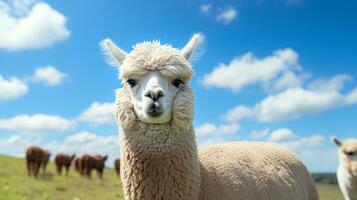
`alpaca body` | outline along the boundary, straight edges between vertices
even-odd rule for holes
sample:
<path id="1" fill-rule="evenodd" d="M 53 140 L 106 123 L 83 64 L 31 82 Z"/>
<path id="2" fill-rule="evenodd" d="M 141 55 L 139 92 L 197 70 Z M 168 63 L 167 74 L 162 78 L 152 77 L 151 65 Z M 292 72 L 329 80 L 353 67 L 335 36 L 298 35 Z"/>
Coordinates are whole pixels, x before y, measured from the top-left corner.
<path id="1" fill-rule="evenodd" d="M 33 147 L 29 147 L 26 151 L 26 161 L 28 174 L 29 176 L 33 175 L 33 176 L 37 177 L 40 170 L 41 166 L 43 167 L 43 172 L 45 172 L 46 166 L 48 162 L 50 157 L 50 153 L 48 151 L 36 146 L 31 146 Z"/>
<path id="2" fill-rule="evenodd" d="M 249 143 L 245 142 L 227 143 L 216 145 L 211 145 L 197 149 L 192 125 L 177 129 L 171 124 L 151 125 L 135 120 L 133 112 L 127 111 L 130 107 L 129 98 L 124 89 L 119 89 L 117 93 L 117 117 L 125 128 L 121 128 L 120 141 L 122 163 L 121 168 L 121 177 L 123 185 L 123 190 L 126 200 L 150 200 L 154 199 L 171 200 L 218 200 L 234 200 L 239 197 L 249 200 L 259 199 L 264 200 L 319 200 L 312 178 L 300 160 L 289 150 L 279 145 L 270 143 Z"/>
<path id="3" fill-rule="evenodd" d="M 188 84 L 193 74 L 193 70 L 188 59 L 202 39 L 201 35 L 195 34 L 181 51 L 168 45 L 161 45 L 158 41 L 141 43 L 134 46 L 134 50 L 129 55 L 120 49 L 109 39 L 103 41 L 102 45 L 107 54 L 113 58 L 116 63 L 120 65 L 120 77 L 124 83 L 124 87 L 116 91 L 116 117 L 120 130 L 120 153 L 121 163 L 120 170 L 124 196 L 124 200 L 236 200 L 240 199 L 257 200 L 319 200 L 312 178 L 300 160 L 287 149 L 275 144 L 257 143 L 228 143 L 209 146 L 197 149 L 193 124 L 193 93 Z"/>
<path id="4" fill-rule="evenodd" d="M 73 155 L 57 154 L 55 158 L 56 169 L 58 174 L 61 175 L 62 173 L 62 168 L 64 167 L 66 171 L 66 176 L 68 176 L 69 169 L 73 160 L 75 156 L 76 155 Z"/>
<path id="5" fill-rule="evenodd" d="M 51 155 L 48 150 L 44 150 L 44 154 L 42 160 L 42 164 L 43 172 L 46 172 L 46 168 L 50 158 L 50 154 Z"/>
<path id="6" fill-rule="evenodd" d="M 201 188 L 200 200 L 234 200 L 238 199 L 251 200 L 318 200 L 318 195 L 314 185 L 314 181 L 301 161 L 288 149 L 280 145 L 272 143 L 254 142 L 233 142 L 214 145 L 210 145 L 199 148 L 198 153 L 201 166 L 202 183 Z"/>

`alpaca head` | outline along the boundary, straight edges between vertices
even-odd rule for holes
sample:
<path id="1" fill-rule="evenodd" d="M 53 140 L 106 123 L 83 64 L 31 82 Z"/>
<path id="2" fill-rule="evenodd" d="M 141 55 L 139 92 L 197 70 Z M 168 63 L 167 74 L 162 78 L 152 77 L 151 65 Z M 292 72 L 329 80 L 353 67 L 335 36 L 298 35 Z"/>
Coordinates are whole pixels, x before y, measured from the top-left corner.
<path id="1" fill-rule="evenodd" d="M 352 175 L 357 176 L 357 140 L 347 140 L 342 142 L 336 138 L 333 138 L 333 141 L 338 147 L 339 158 L 342 165 L 343 164 L 350 172 Z"/>
<path id="2" fill-rule="evenodd" d="M 134 112 L 137 119 L 148 124 L 161 124 L 170 122 L 174 118 L 175 102 L 180 95 L 177 95 L 185 90 L 188 90 L 188 84 L 193 74 L 193 70 L 188 60 L 203 38 L 200 34 L 195 34 L 183 49 L 177 49 L 167 44 L 161 44 L 157 41 L 139 43 L 135 45 L 130 53 L 126 53 L 118 47 L 109 39 L 103 40 L 101 44 L 104 50 L 119 68 L 119 76 L 124 85 L 124 90 L 129 93 Z"/>

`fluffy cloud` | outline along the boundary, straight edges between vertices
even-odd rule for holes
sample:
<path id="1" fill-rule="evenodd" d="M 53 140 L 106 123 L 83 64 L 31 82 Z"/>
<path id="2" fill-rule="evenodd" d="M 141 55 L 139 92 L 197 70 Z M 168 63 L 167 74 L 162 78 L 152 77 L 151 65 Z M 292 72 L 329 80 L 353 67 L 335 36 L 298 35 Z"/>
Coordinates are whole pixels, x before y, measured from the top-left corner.
<path id="1" fill-rule="evenodd" d="M 292 71 L 299 70 L 298 59 L 298 54 L 293 50 L 287 47 L 286 49 L 278 50 L 271 55 L 261 59 L 257 58 L 251 53 L 247 53 L 240 57 L 234 58 L 228 65 L 221 63 L 210 73 L 203 76 L 203 84 L 206 86 L 211 86 L 221 88 L 227 88 L 237 92 L 246 86 L 256 84 L 261 84 L 262 86 L 273 85 L 272 82 L 278 80 L 273 87 L 279 89 L 294 86 L 300 86 L 302 77 L 295 75 Z"/>
<path id="2" fill-rule="evenodd" d="M 40 137 L 36 137 L 29 135 L 15 134 L 7 137 L 1 138 L 0 139 L 0 151 L 2 154 L 6 154 L 14 156 L 23 157 L 27 147 L 31 146 L 32 145 L 39 145 L 42 141 Z"/>
<path id="3" fill-rule="evenodd" d="M 287 141 L 296 139 L 297 137 L 290 129 L 282 128 L 277 130 L 276 130 L 270 134 L 268 141 L 269 140 L 275 142 L 283 141 Z"/>
<path id="4" fill-rule="evenodd" d="M 318 134 L 311 135 L 307 136 L 301 136 L 295 133 L 290 129 L 286 128 L 280 128 L 270 132 L 269 133 L 269 129 L 264 129 L 263 131 L 257 132 L 255 133 L 258 133 L 260 139 L 268 141 L 273 142 L 279 143 L 288 147 L 292 149 L 297 152 L 299 152 L 302 150 L 306 150 L 306 148 L 312 148 L 321 146 L 326 140 L 326 137 L 322 135 Z"/>
<path id="5" fill-rule="evenodd" d="M 67 18 L 58 11 L 54 9 L 49 5 L 43 2 L 38 2 L 34 3 L 33 1 L 25 0 L 15 0 L 8 3 L 0 2 L 0 44 L 0 48 L 11 50 L 18 50 L 48 47 L 55 43 L 63 40 L 69 37 L 70 33 L 66 26 Z"/>
<path id="6" fill-rule="evenodd" d="M 76 154 L 77 156 L 85 154 L 99 155 L 108 155 L 110 159 L 105 163 L 110 166 L 113 166 L 113 162 L 115 158 L 119 157 L 119 139 L 117 134 L 102 136 L 91 132 L 83 131 L 85 132 L 80 132 L 72 135 L 66 138 L 63 142 L 59 142 L 55 141 L 48 144 L 45 146 L 53 153 L 59 153 Z"/>
<path id="7" fill-rule="evenodd" d="M 348 104 L 356 104 L 357 102 L 357 88 L 356 88 L 348 94 L 345 99 L 345 103 Z"/>
<path id="8" fill-rule="evenodd" d="M 210 123 L 206 123 L 196 128 L 195 131 L 197 136 L 217 136 L 228 135 L 236 133 L 240 128 L 241 127 L 237 124 L 230 124 L 218 125 Z"/>
<path id="9" fill-rule="evenodd" d="M 282 128 L 276 130 L 272 132 L 268 138 L 268 141 L 277 142 L 279 143 L 295 150 L 303 150 L 300 148 L 307 148 L 316 147 L 320 146 L 325 142 L 326 138 L 325 136 L 317 134 L 308 136 L 299 136 L 292 131 L 292 130 L 286 128 Z"/>
<path id="10" fill-rule="evenodd" d="M 104 103 L 94 102 L 91 106 L 81 113 L 79 117 L 78 118 L 79 121 L 86 122 L 92 122 L 98 124 L 104 124 L 113 123 L 115 120 L 114 110 L 115 106 L 114 103 Z"/>
<path id="11" fill-rule="evenodd" d="M 19 133 L 42 133 L 61 132 L 65 131 L 71 128 L 73 124 L 73 122 L 69 120 L 59 116 L 52 115 L 38 114 L 33 115 L 19 115 L 12 118 L 6 119 L 0 119 L 0 129 L 2 130 L 14 132 Z"/>
<path id="12" fill-rule="evenodd" d="M 115 149 L 118 153 L 119 147 L 119 140 L 118 135 L 101 136 L 91 132 L 84 131 L 82 132 L 76 133 L 68 137 L 62 143 L 56 142 L 52 142 L 47 145 L 48 148 L 55 152 L 73 153 L 82 154 L 108 154 Z"/>
<path id="13" fill-rule="evenodd" d="M 228 24 L 234 20 L 237 16 L 238 14 L 236 10 L 233 6 L 229 6 L 224 9 L 220 10 L 220 11 L 216 17 L 216 18 L 219 22 L 223 22 L 224 24 Z"/>
<path id="14" fill-rule="evenodd" d="M 7 101 L 15 99 L 24 95 L 28 92 L 28 87 L 25 82 L 22 81 L 17 78 L 13 77 L 7 80 L 0 75 L 0 102 L 5 101 Z"/>
<path id="15" fill-rule="evenodd" d="M 32 80 L 36 82 L 42 82 L 49 86 L 55 86 L 61 84 L 66 77 L 67 76 L 65 73 L 61 72 L 54 67 L 52 66 L 44 66 L 46 67 L 38 68 L 36 69 L 32 77 Z"/>
<path id="16" fill-rule="evenodd" d="M 338 75 L 328 80 L 317 80 L 308 86 L 309 89 L 300 88 L 291 88 L 277 94 L 270 95 L 254 106 L 250 107 L 243 105 L 238 105 L 226 113 L 224 117 L 230 122 L 248 118 L 257 120 L 261 122 L 271 122 L 295 119 L 305 115 L 316 114 L 329 109 L 357 102 L 355 98 L 355 91 L 352 91 L 350 94 L 346 95 L 341 94 L 339 90 L 342 89 L 344 83 L 351 78 L 345 75 Z"/>
<path id="17" fill-rule="evenodd" d="M 269 132 L 269 129 L 266 128 L 266 129 L 260 131 L 256 131 L 256 130 L 251 131 L 250 136 L 251 138 L 255 139 L 266 138 L 264 137 L 268 136 Z"/>

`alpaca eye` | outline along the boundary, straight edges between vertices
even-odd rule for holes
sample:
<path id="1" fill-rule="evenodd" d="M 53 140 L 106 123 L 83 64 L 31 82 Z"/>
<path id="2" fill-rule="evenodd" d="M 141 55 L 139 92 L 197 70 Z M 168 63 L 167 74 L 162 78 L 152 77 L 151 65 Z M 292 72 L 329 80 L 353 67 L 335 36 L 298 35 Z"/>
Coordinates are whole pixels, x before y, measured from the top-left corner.
<path id="1" fill-rule="evenodd" d="M 354 152 L 345 152 L 345 154 L 349 156 L 353 156 L 354 154 Z"/>
<path id="2" fill-rule="evenodd" d="M 137 83 L 134 79 L 128 79 L 126 82 L 131 86 L 129 87 L 134 87 Z"/>
<path id="3" fill-rule="evenodd" d="M 179 79 L 176 79 L 172 81 L 172 84 L 177 88 L 179 88 L 184 82 L 183 81 Z"/>

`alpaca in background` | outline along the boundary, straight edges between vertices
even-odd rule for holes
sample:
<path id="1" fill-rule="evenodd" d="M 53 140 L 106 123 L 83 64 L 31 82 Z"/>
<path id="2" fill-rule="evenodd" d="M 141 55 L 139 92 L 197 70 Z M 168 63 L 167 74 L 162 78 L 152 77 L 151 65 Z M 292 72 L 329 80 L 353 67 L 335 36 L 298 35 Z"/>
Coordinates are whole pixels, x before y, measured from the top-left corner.
<path id="1" fill-rule="evenodd" d="M 339 186 L 344 196 L 345 200 L 357 200 L 357 140 L 355 139 L 347 140 L 342 142 L 336 138 L 332 138 L 333 142 L 337 145 L 338 149 L 339 161 L 339 166 L 337 172 L 337 177 Z"/>
<path id="2" fill-rule="evenodd" d="M 72 155 L 61 154 L 57 154 L 55 158 L 56 169 L 58 174 L 61 175 L 62 173 L 62 168 L 64 167 L 66 171 L 66 176 L 68 176 L 69 169 L 73 160 L 74 160 L 75 156 L 75 154 L 71 156 Z"/>
<path id="3" fill-rule="evenodd" d="M 43 168 L 43 172 L 46 172 L 46 168 L 50 158 L 51 154 L 48 150 L 44 150 L 44 153 L 42 159 L 42 163 L 41 163 Z"/>
<path id="4" fill-rule="evenodd" d="M 119 177 L 120 175 L 120 159 L 116 159 L 114 162 L 114 167 L 116 172 Z"/>
<path id="5" fill-rule="evenodd" d="M 41 166 L 43 166 L 43 171 L 45 171 L 47 163 L 48 163 L 50 157 L 50 153 L 48 151 L 41 148 L 37 146 L 32 146 L 26 149 L 26 162 L 28 174 L 28 176 L 32 176 L 37 177 Z"/>

